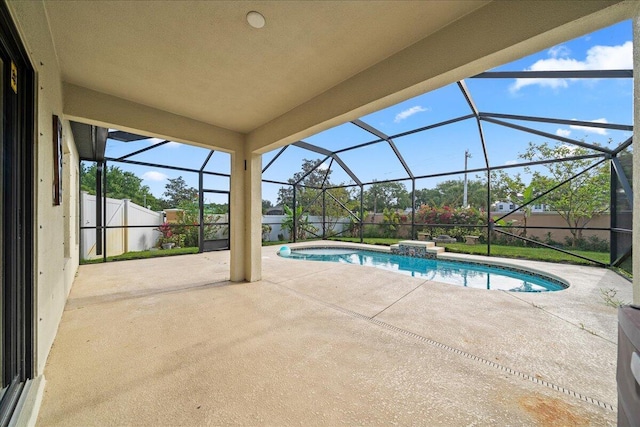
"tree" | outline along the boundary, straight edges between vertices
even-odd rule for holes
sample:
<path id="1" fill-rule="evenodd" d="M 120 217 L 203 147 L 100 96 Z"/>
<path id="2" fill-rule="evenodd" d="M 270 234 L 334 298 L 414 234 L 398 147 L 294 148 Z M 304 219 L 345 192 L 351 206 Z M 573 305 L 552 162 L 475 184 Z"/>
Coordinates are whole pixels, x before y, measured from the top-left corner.
<path id="1" fill-rule="evenodd" d="M 118 167 L 114 166 L 109 166 L 106 171 L 107 189 L 107 196 L 116 199 L 129 199 L 134 203 L 155 210 L 159 210 L 162 208 L 160 200 L 153 196 L 150 191 L 148 186 L 142 184 L 142 179 L 131 172 L 123 171 Z M 85 164 L 81 164 L 81 190 L 93 195 L 96 195 L 96 183 L 97 165 L 94 163 L 87 168 Z"/>
<path id="2" fill-rule="evenodd" d="M 353 219 L 352 213 L 359 217 L 360 212 L 359 193 L 359 188 L 349 191 L 347 188 L 341 187 L 331 188 L 326 189 L 325 202 L 325 219 L 326 231 L 328 235 L 332 235 L 333 231 L 336 227 L 338 222 L 346 218 Z"/>
<path id="3" fill-rule="evenodd" d="M 262 213 L 265 214 L 269 209 L 273 207 L 272 201 L 264 199 L 262 201 Z"/>
<path id="4" fill-rule="evenodd" d="M 168 208 L 176 208 L 185 202 L 192 203 L 198 198 L 198 190 L 192 187 L 187 186 L 182 176 L 173 179 L 169 178 L 168 182 L 165 186 L 165 191 L 163 194 L 166 198 L 162 203 Z"/>
<path id="5" fill-rule="evenodd" d="M 503 170 L 491 171 L 491 195 L 494 202 L 500 201 L 509 202 L 515 202 L 519 201 L 520 196 L 523 192 L 526 186 L 524 183 L 520 174 L 510 175 Z"/>
<path id="6" fill-rule="evenodd" d="M 364 193 L 364 208 L 375 213 L 382 211 L 386 208 L 405 209 L 411 206 L 411 198 L 404 184 L 399 182 L 392 182 L 382 183 L 374 182 Z"/>
<path id="7" fill-rule="evenodd" d="M 339 219 L 351 216 L 344 207 L 353 212 L 359 209 L 359 191 L 350 192 L 348 189 L 332 183 L 330 179 L 332 170 L 328 169 L 314 168 L 317 164 L 316 160 L 303 159 L 300 171 L 287 181 L 293 184 L 300 181 L 296 189 L 296 218 L 300 218 L 304 214 L 318 216 L 325 215 L 326 233 L 331 235 Z M 278 204 L 281 204 L 286 212 L 288 207 L 293 207 L 293 186 L 281 187 L 278 192 Z M 325 206 L 323 211 L 323 200 L 322 193 L 323 189 L 325 193 Z"/>
<path id="8" fill-rule="evenodd" d="M 492 186 L 492 193 L 494 200 L 498 201 L 513 202 L 518 204 L 518 206 L 527 205 L 520 209 L 523 215 L 523 230 L 521 234 L 523 237 L 527 237 L 527 224 L 532 211 L 532 206 L 530 203 L 536 198 L 535 189 L 535 183 L 531 183 L 527 186 L 523 181 L 519 173 L 512 176 L 501 170 L 491 172 Z"/>
<path id="9" fill-rule="evenodd" d="M 329 169 L 314 168 L 318 161 L 316 160 L 303 159 L 301 171 L 295 173 L 293 177 L 288 179 L 289 183 L 294 184 L 302 179 L 301 184 L 296 190 L 296 200 L 298 204 L 302 204 L 305 208 L 310 209 L 309 213 L 313 215 L 321 214 L 318 209 L 311 206 L 311 202 L 315 199 L 319 192 L 316 188 L 330 187 L 330 176 L 332 171 Z M 293 186 L 288 186 L 279 188 L 277 203 L 281 205 L 292 206 L 293 202 Z"/>
<path id="10" fill-rule="evenodd" d="M 416 207 L 423 205 L 438 207 L 448 206 L 455 207 L 462 206 L 463 202 L 464 184 L 463 180 L 449 180 L 438 183 L 434 189 L 426 189 L 416 190 Z M 486 206 L 487 198 L 486 185 L 486 181 L 478 180 L 468 180 L 467 186 L 468 190 L 468 205 L 476 207 L 481 207 Z"/>
<path id="11" fill-rule="evenodd" d="M 295 211 L 286 205 L 282 205 L 285 213 L 285 217 L 282 221 L 282 229 L 286 230 L 289 234 L 289 238 L 293 239 L 294 224 L 295 224 L 296 236 L 296 240 L 305 240 L 308 232 L 314 234 L 318 231 L 316 227 L 309 223 L 308 214 L 304 213 L 302 206 L 296 207 Z"/>
<path id="12" fill-rule="evenodd" d="M 571 228 L 572 244 L 575 248 L 582 236 L 582 231 L 587 225 L 591 219 L 608 211 L 610 207 L 610 174 L 608 162 L 605 162 L 598 166 L 565 183 L 547 195 L 540 199 L 542 203 L 546 204 L 560 215 Z M 594 160 L 590 159 L 584 159 L 544 164 L 546 174 L 535 170 L 532 174 L 531 186 L 534 194 L 539 194 L 567 180 L 580 172 L 585 170 L 593 164 Z M 554 158 L 555 159 L 591 154 L 594 152 L 584 148 L 565 145 L 551 146 L 547 143 L 537 144 L 529 143 L 527 150 L 518 157 L 531 161 Z M 527 172 L 531 172 L 531 168 L 526 168 Z"/>

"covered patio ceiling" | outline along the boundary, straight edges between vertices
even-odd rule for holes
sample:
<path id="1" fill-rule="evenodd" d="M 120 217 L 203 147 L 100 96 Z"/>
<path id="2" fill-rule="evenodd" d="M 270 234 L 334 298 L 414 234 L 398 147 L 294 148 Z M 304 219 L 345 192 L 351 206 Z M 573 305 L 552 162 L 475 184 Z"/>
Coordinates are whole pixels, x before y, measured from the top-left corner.
<path id="1" fill-rule="evenodd" d="M 578 35 L 629 18 L 634 1 L 547 2 L 525 1 L 513 2 L 463 1 L 326 2 L 322 1 L 288 2 L 82 2 L 44 2 L 44 15 L 53 39 L 56 59 L 62 72 L 65 116 L 72 120 L 234 152 L 246 145 L 249 151 L 262 153 L 432 89 L 475 74 Z M 267 24 L 261 29 L 252 28 L 245 18 L 248 11 L 262 12 Z M 18 16 L 36 5 L 13 3 L 13 9 Z"/>

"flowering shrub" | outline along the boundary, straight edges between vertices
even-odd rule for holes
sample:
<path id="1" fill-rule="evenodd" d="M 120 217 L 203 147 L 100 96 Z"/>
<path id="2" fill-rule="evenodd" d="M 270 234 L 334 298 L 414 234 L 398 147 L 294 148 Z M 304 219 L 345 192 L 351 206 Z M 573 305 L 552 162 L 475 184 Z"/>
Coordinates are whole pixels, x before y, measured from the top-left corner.
<path id="1" fill-rule="evenodd" d="M 416 211 L 415 220 L 416 225 L 423 226 L 423 230 L 434 236 L 445 234 L 463 241 L 464 235 L 477 235 L 482 237 L 486 234 L 482 226 L 486 225 L 486 214 L 483 210 L 479 210 L 472 207 L 468 208 L 454 208 L 449 206 L 437 207 L 432 207 L 427 205 L 423 205 Z M 461 225 L 470 226 L 476 225 L 479 227 L 460 227 Z"/>
<path id="2" fill-rule="evenodd" d="M 183 246 L 184 242 L 184 236 L 175 232 L 173 228 L 174 226 L 166 221 L 156 229 L 156 230 L 163 234 L 158 240 L 158 246 L 169 243 L 173 243 L 179 247 Z"/>

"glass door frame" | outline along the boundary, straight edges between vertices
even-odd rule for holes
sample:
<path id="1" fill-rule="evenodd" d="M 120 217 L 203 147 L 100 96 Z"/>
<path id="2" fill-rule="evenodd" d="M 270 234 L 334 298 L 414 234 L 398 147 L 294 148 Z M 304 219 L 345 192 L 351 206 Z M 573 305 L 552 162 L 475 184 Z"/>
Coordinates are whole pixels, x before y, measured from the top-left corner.
<path id="1" fill-rule="evenodd" d="M 2 154 L 0 159 L 3 163 L 2 171 L 3 191 L 1 197 L 3 219 L 2 224 L 2 270 L 1 277 L 2 307 L 0 318 L 3 334 L 1 340 L 2 364 L 0 408 L 0 427 L 8 424 L 23 390 L 25 382 L 34 376 L 34 352 L 35 344 L 34 321 L 34 260 L 35 222 L 34 218 L 35 190 L 34 178 L 35 164 L 34 148 L 35 134 L 35 73 L 14 24 L 6 4 L 0 3 L 0 56 L 3 62 L 2 139 Z"/>

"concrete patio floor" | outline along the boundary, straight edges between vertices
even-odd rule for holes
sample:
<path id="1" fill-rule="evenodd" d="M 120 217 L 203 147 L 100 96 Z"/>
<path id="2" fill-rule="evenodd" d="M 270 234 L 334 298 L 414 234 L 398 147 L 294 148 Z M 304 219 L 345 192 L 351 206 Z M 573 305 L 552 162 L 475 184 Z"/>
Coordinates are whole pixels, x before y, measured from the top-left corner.
<path id="1" fill-rule="evenodd" d="M 605 304 L 600 290 L 614 288 L 620 300 L 631 301 L 631 283 L 605 269 L 520 261 L 506 262 L 545 271 L 569 279 L 571 288 L 560 292 L 530 294 L 463 288 L 366 267 L 282 259 L 276 255 L 277 247 L 264 247 L 263 252 L 263 280 L 255 283 L 228 283 L 229 253 L 225 252 L 80 266 L 45 372 L 47 384 L 37 425 L 190 425 L 616 425 L 616 366 L 617 310 Z"/>

